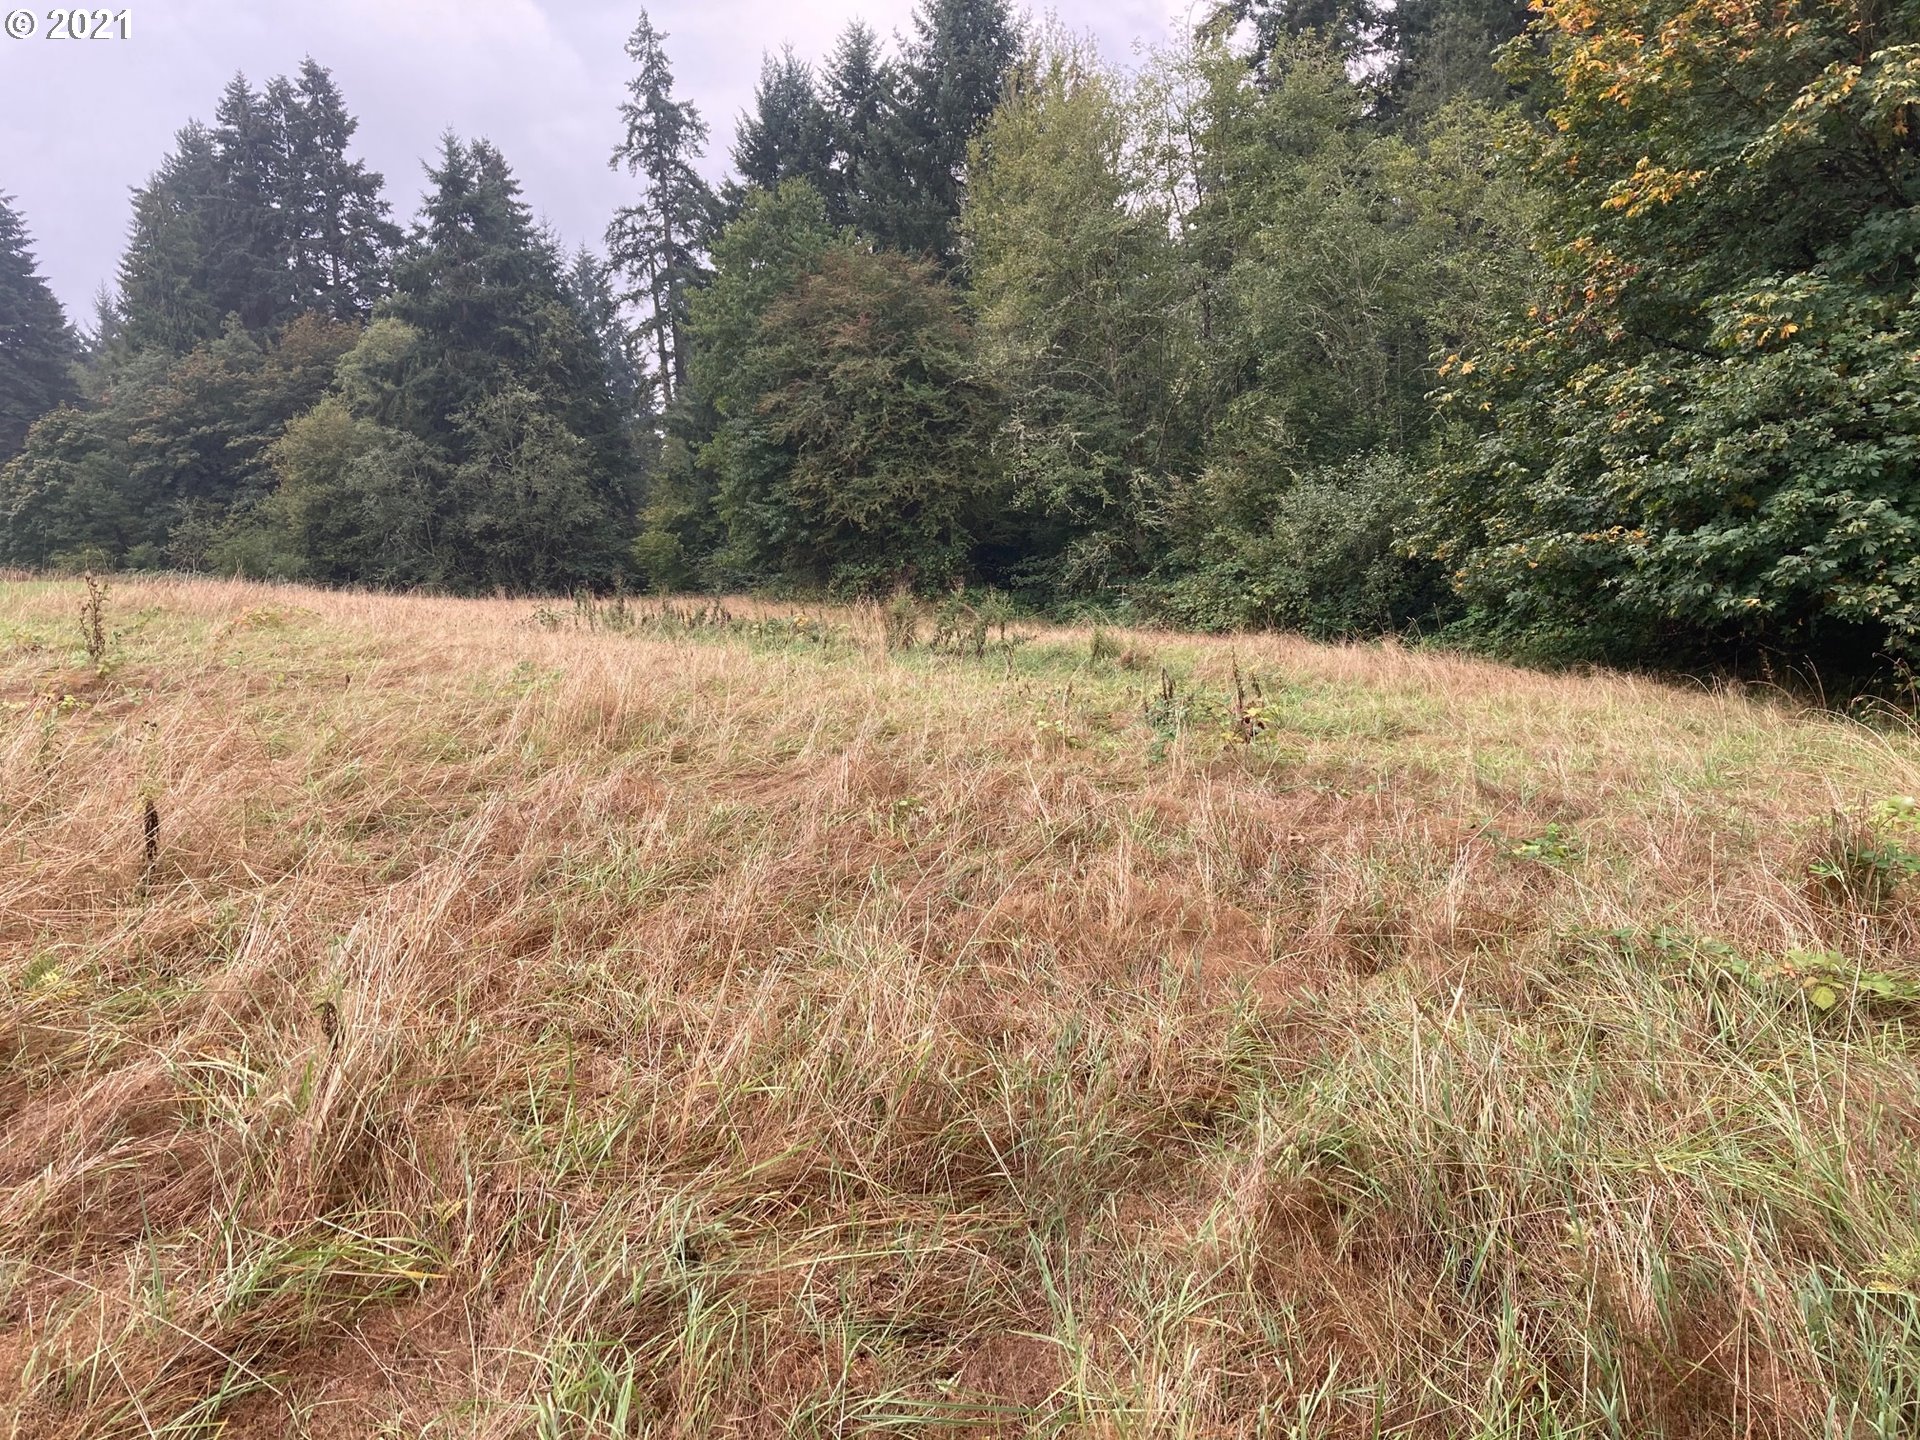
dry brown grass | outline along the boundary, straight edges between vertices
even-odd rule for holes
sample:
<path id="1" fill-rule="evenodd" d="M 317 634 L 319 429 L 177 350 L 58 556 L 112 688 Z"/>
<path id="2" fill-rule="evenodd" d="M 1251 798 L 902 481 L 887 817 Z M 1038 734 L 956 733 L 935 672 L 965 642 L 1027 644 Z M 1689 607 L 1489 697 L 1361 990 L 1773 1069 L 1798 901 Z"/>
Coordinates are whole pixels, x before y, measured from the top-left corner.
<path id="1" fill-rule="evenodd" d="M 1390 647 L 1116 634 L 1045 630 L 982 659 L 886 651 L 879 614 L 730 603 L 731 625 L 466 601 L 385 598 L 212 582 L 125 581 L 111 591 L 106 665 L 85 658 L 74 583 L 0 582 L 0 1434 L 12 1437 L 964 1434 L 1411 1436 L 1903 1436 L 1920 1433 L 1920 1101 L 1917 886 L 1852 888 L 1810 873 L 1910 838 L 1880 800 L 1920 790 L 1920 741 L 1755 699 L 1618 677 L 1562 678 Z M 1229 714 L 1234 665 L 1260 684 L 1257 712 Z"/>

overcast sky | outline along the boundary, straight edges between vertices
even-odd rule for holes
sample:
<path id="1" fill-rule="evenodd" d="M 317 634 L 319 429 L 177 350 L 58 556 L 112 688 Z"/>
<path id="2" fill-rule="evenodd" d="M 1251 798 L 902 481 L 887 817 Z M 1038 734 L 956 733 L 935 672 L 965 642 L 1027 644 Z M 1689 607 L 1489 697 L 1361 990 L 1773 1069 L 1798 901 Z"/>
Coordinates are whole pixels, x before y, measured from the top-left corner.
<path id="1" fill-rule="evenodd" d="M 37 0 L 35 39 L 0 38 L 0 194 L 12 194 L 33 236 L 41 268 L 77 323 L 86 323 L 96 286 L 113 277 L 125 238 L 131 188 L 145 182 L 189 117 L 210 120 L 220 88 L 237 69 L 256 84 L 291 70 L 308 54 L 331 69 L 360 125 L 357 153 L 385 176 L 396 219 L 411 221 L 424 183 L 420 164 L 445 129 L 494 140 L 516 169 L 529 202 L 569 246 L 599 240 L 611 210 L 631 197 L 631 181 L 607 169 L 628 65 L 622 47 L 638 13 L 638 0 L 133 0 L 131 40 L 50 41 L 45 0 Z M 847 20 L 858 15 L 885 38 L 906 27 L 914 0 L 656 0 L 650 13 L 667 38 L 680 93 L 696 102 L 713 130 L 707 168 L 716 177 L 724 169 L 736 115 L 750 97 L 762 51 L 790 41 L 809 60 L 824 57 Z M 1127 60 L 1136 41 L 1160 42 L 1191 0 L 1057 0 L 1051 7 L 1071 28 L 1093 32 L 1111 59 Z"/>

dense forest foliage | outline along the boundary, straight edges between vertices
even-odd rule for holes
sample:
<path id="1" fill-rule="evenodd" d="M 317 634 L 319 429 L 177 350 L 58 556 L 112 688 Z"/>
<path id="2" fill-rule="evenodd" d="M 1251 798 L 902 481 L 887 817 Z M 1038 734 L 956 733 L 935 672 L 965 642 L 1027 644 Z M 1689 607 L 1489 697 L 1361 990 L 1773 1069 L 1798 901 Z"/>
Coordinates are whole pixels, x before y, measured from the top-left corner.
<path id="1" fill-rule="evenodd" d="M 643 13 L 627 44 L 632 80 L 608 139 L 634 198 L 609 221 L 603 253 L 566 254 L 535 222 L 506 158 L 487 141 L 445 137 L 411 228 L 393 223 L 383 179 L 350 156 L 356 123 L 327 70 L 312 62 L 258 90 L 238 76 L 137 194 L 119 278 L 78 335 L 38 275 L 22 218 L 0 198 L 0 563 L 167 567 L 459 591 L 767 587 L 852 593 L 996 586 L 1028 601 L 1208 627 L 1288 626 L 1326 637 L 1412 630 L 1538 656 L 1713 665 L 1777 654 L 1888 674 L 1920 653 L 1920 2 L 1899 0 L 1225 0 L 1181 41 L 1116 68 L 1083 39 L 990 0 L 926 0 L 891 44 L 856 22 L 817 64 L 784 49 L 767 57 L 720 186 L 701 178 L 709 124 L 676 89 L 666 39 Z"/>

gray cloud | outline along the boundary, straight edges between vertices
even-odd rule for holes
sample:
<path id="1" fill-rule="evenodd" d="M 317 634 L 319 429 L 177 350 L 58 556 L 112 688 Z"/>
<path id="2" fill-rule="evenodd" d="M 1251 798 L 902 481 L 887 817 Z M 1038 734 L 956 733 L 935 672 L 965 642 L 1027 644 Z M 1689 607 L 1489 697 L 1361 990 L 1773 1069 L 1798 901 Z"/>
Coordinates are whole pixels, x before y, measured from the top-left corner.
<path id="1" fill-rule="evenodd" d="M 236 70 L 256 82 L 293 70 L 307 54 L 332 70 L 360 124 L 357 151 L 384 176 L 397 219 L 411 219 L 423 184 L 421 165 L 444 130 L 493 139 L 517 169 L 529 201 L 568 245 L 598 241 L 611 210 L 631 197 L 631 182 L 607 169 L 627 67 L 622 47 L 639 7 L 624 0 L 169 0 L 132 0 L 133 38 L 84 42 L 0 39 L 0 192 L 13 194 L 32 232 L 42 269 L 76 321 L 90 315 L 93 290 L 113 277 L 125 238 L 129 191 L 148 178 L 188 118 L 209 119 L 220 89 Z M 650 13 L 669 38 L 680 91 L 697 102 L 714 131 L 707 169 L 716 177 L 724 170 L 736 115 L 750 98 L 762 51 L 790 41 L 804 57 L 822 58 L 846 22 L 858 15 L 884 36 L 907 27 L 913 0 L 724 0 L 655 0 Z M 1093 32 L 1112 59 L 1125 59 L 1136 40 L 1159 41 L 1170 33 L 1169 16 L 1186 16 L 1191 0 L 1062 0 L 1054 8 L 1067 26 Z"/>

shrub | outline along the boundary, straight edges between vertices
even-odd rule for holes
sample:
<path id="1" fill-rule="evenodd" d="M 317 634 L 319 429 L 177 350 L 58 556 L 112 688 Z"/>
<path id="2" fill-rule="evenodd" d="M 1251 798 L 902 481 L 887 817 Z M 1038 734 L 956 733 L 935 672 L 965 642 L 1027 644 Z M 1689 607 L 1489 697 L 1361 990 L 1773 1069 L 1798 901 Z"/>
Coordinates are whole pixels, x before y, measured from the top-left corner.
<path id="1" fill-rule="evenodd" d="M 918 640 L 920 617 L 919 605 L 909 590 L 902 587 L 879 612 L 887 650 L 910 650 Z"/>
<path id="2" fill-rule="evenodd" d="M 1379 453 L 1307 471 L 1262 505 L 1214 492 L 1201 502 L 1213 512 L 1188 573 L 1166 587 L 1164 606 L 1179 622 L 1207 629 L 1259 627 L 1293 629 L 1324 639 L 1397 631 L 1439 613 L 1447 601 L 1443 578 L 1434 564 L 1406 555 L 1398 537 L 1417 500 L 1417 469 L 1403 457 Z M 1266 512 L 1257 519 L 1245 515 L 1242 507 Z"/>
<path id="3" fill-rule="evenodd" d="M 672 592 L 686 588 L 690 578 L 690 570 L 681 538 L 672 532 L 651 526 L 636 537 L 630 548 L 630 558 L 642 581 L 648 588 L 661 592 Z"/>

